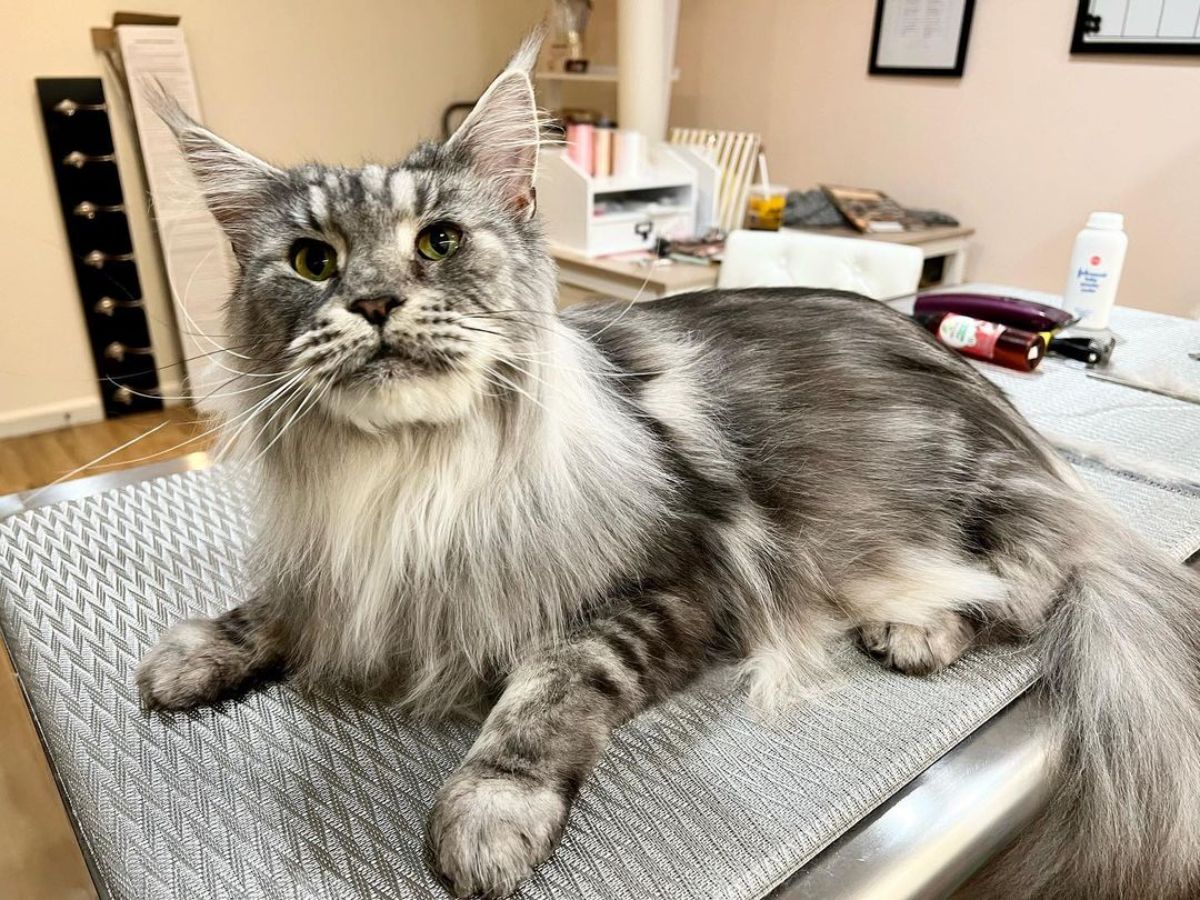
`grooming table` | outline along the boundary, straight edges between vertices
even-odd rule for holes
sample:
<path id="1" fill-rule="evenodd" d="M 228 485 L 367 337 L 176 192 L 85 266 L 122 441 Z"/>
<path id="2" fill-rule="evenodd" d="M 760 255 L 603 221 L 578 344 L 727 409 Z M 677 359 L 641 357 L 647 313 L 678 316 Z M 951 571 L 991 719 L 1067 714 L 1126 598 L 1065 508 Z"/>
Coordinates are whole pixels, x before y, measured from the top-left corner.
<path id="1" fill-rule="evenodd" d="M 36 495 L 0 499 L 0 624 L 99 891 L 114 898 L 439 898 L 448 896 L 426 869 L 422 829 L 434 792 L 471 744 L 474 728 L 463 721 L 434 726 L 409 721 L 385 704 L 335 692 L 304 696 L 286 684 L 273 685 L 234 704 L 166 717 L 142 713 L 132 679 L 136 663 L 162 630 L 180 617 L 215 614 L 239 602 L 247 526 L 242 476 L 193 456 L 177 463 L 65 484 Z M 946 896 L 1036 813 L 1045 791 L 1040 765 L 1044 752 L 1032 701 L 1020 697 L 1034 679 L 1034 662 L 1025 648 L 1002 646 L 971 653 L 948 671 L 926 679 L 899 676 L 847 647 L 838 656 L 838 676 L 812 700 L 765 721 L 750 711 L 724 672 L 624 725 L 581 793 L 560 848 L 519 894 L 523 898 L 798 898 L 921 898 Z M 1058 433 L 1086 429 L 1090 440 L 1118 446 L 1130 458 L 1163 460 L 1194 477 L 1164 481 L 1079 458 L 1076 468 L 1135 528 L 1182 561 L 1200 547 L 1200 406 L 1095 381 L 1053 359 L 1030 377 L 987 368 L 1037 425 Z M 1121 310 L 1113 323 L 1137 352 L 1156 358 L 1200 349 L 1200 324 Z M 1060 408 L 1064 391 L 1116 391 L 1125 413 L 1113 421 Z M 1166 349 L 1147 348 L 1136 335 L 1154 329 L 1173 335 Z"/>

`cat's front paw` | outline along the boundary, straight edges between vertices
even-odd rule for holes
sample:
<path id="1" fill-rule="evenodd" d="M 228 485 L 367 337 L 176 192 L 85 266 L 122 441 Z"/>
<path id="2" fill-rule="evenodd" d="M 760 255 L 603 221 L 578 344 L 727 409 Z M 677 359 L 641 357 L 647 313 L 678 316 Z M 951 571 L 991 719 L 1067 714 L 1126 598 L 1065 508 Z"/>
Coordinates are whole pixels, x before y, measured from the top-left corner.
<path id="1" fill-rule="evenodd" d="M 429 834 L 435 865 L 457 897 L 501 898 L 507 896 L 529 877 L 535 866 L 551 855 L 563 830 L 567 814 L 567 802 L 553 787 L 501 776 L 481 775 L 460 771 L 443 787 L 435 803 L 429 822 Z"/>
<path id="2" fill-rule="evenodd" d="M 245 685 L 251 674 L 251 659 L 247 650 L 225 637 L 214 621 L 206 619 L 193 619 L 177 623 L 161 636 L 158 642 L 142 660 L 137 669 L 136 680 L 143 704 L 147 709 L 170 710 L 183 710 L 214 703 L 236 692 Z"/>

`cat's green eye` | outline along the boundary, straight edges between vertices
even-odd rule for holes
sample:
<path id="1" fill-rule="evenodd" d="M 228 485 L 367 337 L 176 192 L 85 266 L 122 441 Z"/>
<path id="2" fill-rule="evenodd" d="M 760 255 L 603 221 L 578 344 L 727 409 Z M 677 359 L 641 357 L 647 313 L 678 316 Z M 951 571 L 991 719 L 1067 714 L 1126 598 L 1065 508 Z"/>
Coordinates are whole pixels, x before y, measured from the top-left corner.
<path id="1" fill-rule="evenodd" d="M 327 243 L 312 239 L 300 239 L 292 245 L 289 258 L 290 264 L 297 273 L 306 279 L 317 282 L 323 282 L 337 273 L 337 255 L 335 249 Z"/>
<path id="2" fill-rule="evenodd" d="M 432 261 L 440 261 L 449 258 L 459 249 L 462 239 L 462 230 L 451 222 L 439 222 L 428 226 L 420 232 L 417 238 L 417 249 L 421 256 Z"/>

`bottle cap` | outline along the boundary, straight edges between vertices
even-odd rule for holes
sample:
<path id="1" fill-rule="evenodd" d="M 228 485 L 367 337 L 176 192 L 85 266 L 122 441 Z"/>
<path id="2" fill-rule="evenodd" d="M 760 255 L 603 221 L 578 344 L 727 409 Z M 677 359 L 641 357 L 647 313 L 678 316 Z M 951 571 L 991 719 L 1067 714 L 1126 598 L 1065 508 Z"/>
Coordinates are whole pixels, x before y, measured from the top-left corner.
<path id="1" fill-rule="evenodd" d="M 1103 230 L 1123 230 L 1123 214 L 1112 212 L 1092 212 L 1089 217 L 1087 223 L 1088 228 Z"/>

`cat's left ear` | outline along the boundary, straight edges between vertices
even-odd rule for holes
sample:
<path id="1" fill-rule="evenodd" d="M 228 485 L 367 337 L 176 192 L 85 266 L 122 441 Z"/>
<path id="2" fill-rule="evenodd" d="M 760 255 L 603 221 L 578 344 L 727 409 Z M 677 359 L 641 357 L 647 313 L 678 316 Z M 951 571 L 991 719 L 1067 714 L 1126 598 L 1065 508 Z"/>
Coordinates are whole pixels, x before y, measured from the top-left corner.
<path id="1" fill-rule="evenodd" d="M 528 36 L 508 65 L 482 95 L 472 111 L 446 144 L 447 149 L 464 153 L 477 171 L 499 188 L 505 202 L 519 218 L 530 219 L 535 211 L 534 181 L 536 174 L 540 136 L 540 123 L 533 90 L 532 75 L 544 37 L 544 31 L 539 29 Z"/>

